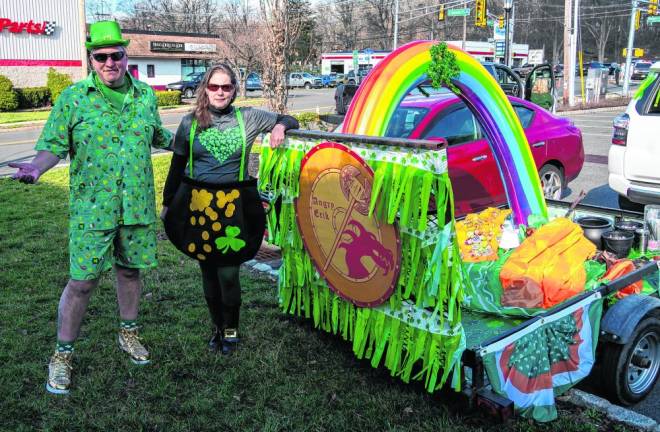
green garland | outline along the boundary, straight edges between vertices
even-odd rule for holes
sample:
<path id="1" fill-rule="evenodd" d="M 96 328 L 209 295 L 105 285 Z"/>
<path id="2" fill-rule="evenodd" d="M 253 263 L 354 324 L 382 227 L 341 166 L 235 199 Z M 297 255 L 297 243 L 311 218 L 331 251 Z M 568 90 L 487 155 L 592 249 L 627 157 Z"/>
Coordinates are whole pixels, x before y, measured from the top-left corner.
<path id="1" fill-rule="evenodd" d="M 285 313 L 312 319 L 316 327 L 352 342 L 356 357 L 370 359 L 374 368 L 382 362 L 394 376 L 400 376 L 405 383 L 411 380 L 423 381 L 426 389 L 431 392 L 444 384 L 450 372 L 454 371 L 453 388 L 460 389 L 460 356 L 465 348 L 465 337 L 461 326 L 460 305 L 462 298 L 463 277 L 458 250 L 454 242 L 453 197 L 446 169 L 446 153 L 421 156 L 414 152 L 403 157 L 397 149 L 358 145 L 350 145 L 375 171 L 369 212 L 386 215 L 387 222 L 399 224 L 401 243 L 401 269 L 397 288 L 387 302 L 376 308 L 360 308 L 336 295 L 319 275 L 304 247 L 296 219 L 294 199 L 298 196 L 300 168 L 304 155 L 319 142 L 288 139 L 284 146 L 272 150 L 268 145 L 262 146 L 259 171 L 259 188 L 274 200 L 281 197 L 282 203 L 278 219 L 272 211 L 268 217 L 269 240 L 281 248 L 282 262 L 279 272 L 279 304 Z M 431 196 L 435 197 L 440 222 L 428 216 L 428 206 Z M 443 219 L 448 206 L 450 220 L 446 225 Z"/>
<path id="2" fill-rule="evenodd" d="M 460 90 L 453 84 L 452 80 L 460 75 L 460 70 L 455 55 L 448 48 L 446 43 L 442 42 L 431 47 L 431 62 L 428 69 L 427 74 L 431 81 L 434 88 L 446 87 L 456 94 L 460 94 Z"/>

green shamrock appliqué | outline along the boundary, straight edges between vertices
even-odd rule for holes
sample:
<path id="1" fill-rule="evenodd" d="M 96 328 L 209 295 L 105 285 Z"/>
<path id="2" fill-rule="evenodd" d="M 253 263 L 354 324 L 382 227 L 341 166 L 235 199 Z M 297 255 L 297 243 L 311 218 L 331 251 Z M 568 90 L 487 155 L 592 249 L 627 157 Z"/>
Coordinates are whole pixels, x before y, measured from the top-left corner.
<path id="1" fill-rule="evenodd" d="M 236 252 L 244 248 L 246 244 L 244 240 L 237 238 L 241 231 L 239 227 L 233 226 L 227 226 L 225 231 L 226 237 L 220 237 L 215 240 L 216 245 L 217 249 L 226 254 L 229 248 Z"/>

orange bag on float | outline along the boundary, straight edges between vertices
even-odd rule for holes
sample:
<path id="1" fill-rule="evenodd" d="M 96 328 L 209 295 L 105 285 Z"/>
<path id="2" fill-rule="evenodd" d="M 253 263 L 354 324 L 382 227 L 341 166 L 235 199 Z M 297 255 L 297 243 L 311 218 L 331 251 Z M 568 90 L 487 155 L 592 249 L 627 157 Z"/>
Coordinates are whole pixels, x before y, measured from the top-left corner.
<path id="1" fill-rule="evenodd" d="M 613 264 L 607 271 L 601 280 L 605 279 L 611 281 L 612 281 L 634 270 L 635 266 L 632 260 L 628 259 L 620 259 Z M 637 294 L 641 292 L 643 288 L 643 281 L 640 280 L 627 286 L 616 293 L 616 298 L 621 299 L 630 294 Z"/>
<path id="2" fill-rule="evenodd" d="M 565 218 L 557 218 L 537 230 L 520 245 L 511 255 L 502 268 L 500 275 L 503 292 L 501 300 L 503 306 L 513 306 L 549 308 L 583 291 L 586 281 L 586 272 L 583 266 L 584 261 L 595 253 L 596 248 L 583 234 L 582 229 L 576 224 Z M 518 296 L 516 291 L 524 288 L 524 292 Z M 531 291 L 536 293 L 535 298 L 530 298 Z M 524 297 L 524 306 L 520 301 Z"/>

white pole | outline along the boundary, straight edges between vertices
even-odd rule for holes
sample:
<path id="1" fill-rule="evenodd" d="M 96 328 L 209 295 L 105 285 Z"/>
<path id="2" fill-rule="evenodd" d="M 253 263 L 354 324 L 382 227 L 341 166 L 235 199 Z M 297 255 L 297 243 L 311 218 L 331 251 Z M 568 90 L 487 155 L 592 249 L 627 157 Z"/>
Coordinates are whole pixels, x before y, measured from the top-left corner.
<path id="1" fill-rule="evenodd" d="M 570 33 L 571 11 L 571 0 L 564 0 L 564 35 L 563 39 L 564 51 L 564 66 L 563 93 L 563 104 L 566 105 L 569 101 L 569 90 L 567 74 L 575 74 L 574 70 L 568 72 L 567 68 L 570 64 Z"/>
<path id="2" fill-rule="evenodd" d="M 564 70 L 564 77 L 568 76 L 569 106 L 575 106 L 575 78 L 576 60 L 577 42 L 578 22 L 579 4 L 579 0 L 574 0 L 573 25 L 571 30 L 570 43 L 570 63 L 567 69 Z M 567 75 L 566 71 L 572 71 Z"/>
<path id="3" fill-rule="evenodd" d="M 635 18 L 637 10 L 638 5 L 636 0 L 633 0 L 630 20 L 630 24 L 628 42 L 626 57 L 626 61 L 624 73 L 623 96 L 628 96 L 629 85 L 630 81 L 632 55 L 634 47 L 635 25 Z"/>
<path id="4" fill-rule="evenodd" d="M 515 38 L 515 4 L 513 0 L 512 0 L 511 5 L 511 11 L 509 19 L 510 20 L 509 25 L 509 51 L 508 49 L 509 54 L 508 65 L 512 68 L 514 63 L 513 61 L 515 54 L 513 48 L 513 42 Z"/>
<path id="5" fill-rule="evenodd" d="M 398 31 L 399 9 L 399 0 L 395 0 L 395 10 L 394 17 L 393 46 L 393 50 L 396 50 L 398 42 Z"/>
<path id="6" fill-rule="evenodd" d="M 463 29 L 462 42 L 462 46 L 461 48 L 464 52 L 466 49 L 467 27 L 467 16 L 463 15 Z M 465 9 L 467 5 L 466 3 L 463 3 L 463 9 Z"/>

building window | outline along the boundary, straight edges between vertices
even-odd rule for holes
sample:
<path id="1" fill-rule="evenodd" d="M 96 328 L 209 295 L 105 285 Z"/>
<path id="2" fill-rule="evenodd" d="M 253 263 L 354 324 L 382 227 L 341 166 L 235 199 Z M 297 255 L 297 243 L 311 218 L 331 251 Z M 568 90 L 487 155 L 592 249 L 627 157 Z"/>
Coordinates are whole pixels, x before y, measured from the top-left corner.
<path id="1" fill-rule="evenodd" d="M 212 61 L 205 59 L 181 59 L 181 69 L 182 77 L 185 77 L 191 73 L 204 72 L 212 65 Z"/>
<path id="2" fill-rule="evenodd" d="M 154 78 L 155 76 L 155 65 L 149 64 L 147 66 L 147 77 L 150 78 Z"/>

